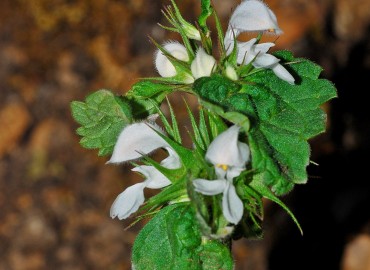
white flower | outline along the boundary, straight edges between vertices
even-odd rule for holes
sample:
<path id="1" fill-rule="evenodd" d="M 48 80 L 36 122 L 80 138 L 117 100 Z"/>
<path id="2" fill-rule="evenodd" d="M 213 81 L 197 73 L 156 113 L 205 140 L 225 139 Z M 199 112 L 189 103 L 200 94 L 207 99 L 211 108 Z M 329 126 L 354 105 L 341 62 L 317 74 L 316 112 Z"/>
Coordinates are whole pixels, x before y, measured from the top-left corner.
<path id="1" fill-rule="evenodd" d="M 172 183 L 161 173 L 155 168 L 151 166 L 142 165 L 134 168 L 132 170 L 140 173 L 146 177 L 146 180 L 141 183 L 136 184 L 131 186 L 126 189 L 120 194 L 118 196 L 111 206 L 110 213 L 111 218 L 118 217 L 120 220 L 125 219 L 138 210 L 139 207 L 143 204 L 145 200 L 144 193 L 144 188 L 159 189 L 167 186 Z"/>
<path id="2" fill-rule="evenodd" d="M 234 41 L 241 33 L 245 32 L 266 31 L 281 34 L 282 32 L 277 23 L 276 15 L 261 1 L 257 0 L 245 0 L 236 8 L 230 19 L 228 28 L 225 35 L 224 44 L 228 55 L 233 51 L 234 45 Z M 256 68 L 270 68 L 275 74 L 275 75 L 291 84 L 294 84 L 295 79 L 279 62 L 280 60 L 267 52 L 275 43 L 267 43 L 255 44 L 257 40 L 254 38 L 247 42 L 237 42 L 237 63 L 240 64 L 246 65 L 252 62 L 252 65 Z"/>
<path id="3" fill-rule="evenodd" d="M 256 37 L 247 42 L 238 42 L 237 45 L 238 51 L 237 56 L 237 60 L 238 64 L 247 65 L 252 62 L 252 65 L 256 68 L 268 68 L 272 70 L 275 74 L 275 75 L 291 84 L 294 84 L 295 78 L 278 62 L 281 60 L 272 55 L 267 53 L 268 50 L 276 44 L 272 43 L 267 43 L 255 44 L 257 41 Z"/>
<path id="4" fill-rule="evenodd" d="M 277 34 L 281 34 L 282 32 L 277 23 L 277 19 L 275 15 L 262 1 L 256 0 L 245 0 L 236 8 L 232 15 L 230 19 L 228 28 L 226 36 L 233 40 L 233 35 L 237 36 L 243 32 L 255 32 L 266 31 L 271 32 Z"/>
<path id="5" fill-rule="evenodd" d="M 111 158 L 107 163 L 121 163 L 141 158 L 144 155 L 146 155 L 159 148 L 163 148 L 167 150 L 169 156 L 160 162 L 161 165 L 166 168 L 171 169 L 179 168 L 181 164 L 180 158 L 177 154 L 171 147 L 157 132 L 163 133 L 159 127 L 153 122 L 153 118 L 146 121 L 132 124 L 124 128 L 119 136 Z M 133 213 L 137 211 L 144 201 L 144 188 L 150 188 L 155 189 L 162 188 L 172 183 L 167 178 L 153 166 L 141 165 L 131 170 L 141 173 L 146 179 L 141 183 L 136 184 L 128 188 L 120 194 L 118 195 L 111 208 L 110 214 L 112 218 L 118 217 L 120 219 L 125 219 Z"/>
<path id="6" fill-rule="evenodd" d="M 163 53 L 163 52 L 158 49 L 156 52 L 155 57 L 155 65 L 158 72 L 162 77 L 172 77 L 177 75 L 177 72 L 174 66 L 171 62 Z M 177 42 L 170 42 L 166 44 L 163 47 L 167 52 L 175 58 L 182 61 L 187 62 L 189 61 L 189 56 L 187 51 L 185 47 L 181 44 Z M 192 83 L 194 80 L 191 76 L 190 74 L 184 74 L 184 82 L 187 83 Z"/>
<path id="7" fill-rule="evenodd" d="M 244 208 L 243 203 L 237 194 L 233 182 L 233 178 L 238 176 L 245 168 L 245 164 L 249 161 L 250 151 L 248 145 L 238 141 L 239 127 L 235 125 L 216 137 L 209 147 L 206 154 L 206 160 L 214 165 L 217 178 L 216 180 L 194 179 L 193 184 L 196 191 L 206 195 L 214 195 L 223 193 L 222 204 L 223 216 L 231 223 L 236 224 L 242 219 Z"/>
<path id="8" fill-rule="evenodd" d="M 195 58 L 192 63 L 191 65 L 191 69 L 193 77 L 196 79 L 203 77 L 210 76 L 215 67 L 216 63 L 216 61 L 214 57 L 210 55 L 207 54 L 204 49 L 200 47 L 197 52 Z"/>

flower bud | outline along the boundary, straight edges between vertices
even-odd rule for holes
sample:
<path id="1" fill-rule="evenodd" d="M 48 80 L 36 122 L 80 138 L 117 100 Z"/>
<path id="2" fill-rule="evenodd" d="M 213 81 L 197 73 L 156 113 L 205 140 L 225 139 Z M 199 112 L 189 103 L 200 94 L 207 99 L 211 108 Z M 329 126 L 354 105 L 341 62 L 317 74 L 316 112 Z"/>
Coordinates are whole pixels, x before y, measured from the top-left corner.
<path id="1" fill-rule="evenodd" d="M 216 61 L 214 57 L 206 53 L 203 48 L 199 48 L 193 61 L 191 65 L 191 69 L 193 77 L 196 79 L 203 77 L 205 77 L 210 76 L 214 69 L 216 64 Z"/>

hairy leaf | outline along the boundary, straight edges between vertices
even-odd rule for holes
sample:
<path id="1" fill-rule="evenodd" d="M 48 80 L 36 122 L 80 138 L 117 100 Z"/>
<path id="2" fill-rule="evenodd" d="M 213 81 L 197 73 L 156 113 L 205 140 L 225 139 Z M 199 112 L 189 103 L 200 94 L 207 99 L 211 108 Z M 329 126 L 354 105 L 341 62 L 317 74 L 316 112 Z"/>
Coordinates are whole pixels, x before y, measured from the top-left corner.
<path id="1" fill-rule="evenodd" d="M 291 53 L 283 51 L 275 55 L 288 62 L 286 67 L 297 79 L 296 85 L 291 85 L 275 76 L 271 70 L 263 69 L 255 71 L 248 75 L 243 83 L 239 85 L 232 81 L 217 75 L 210 77 L 201 78 L 194 83 L 194 90 L 203 99 L 223 107 L 227 112 L 238 112 L 247 116 L 250 121 L 250 129 L 247 133 L 252 156 L 252 168 L 258 172 L 255 177 L 271 188 L 278 195 L 285 194 L 293 188 L 294 184 L 307 182 L 306 168 L 309 163 L 310 149 L 308 140 L 325 130 L 326 114 L 319 108 L 323 103 L 336 96 L 336 90 L 332 83 L 326 80 L 318 78 L 322 68 L 305 59 L 294 59 Z"/>
<path id="2" fill-rule="evenodd" d="M 140 270 L 152 269 L 171 270 L 184 270 L 233 269 L 233 261 L 229 249 L 218 241 L 212 240 L 202 241 L 201 234 L 195 216 L 193 208 L 188 204 L 181 203 L 168 206 L 162 209 L 141 231 L 137 237 L 134 244 L 132 258 L 133 269 Z"/>
<path id="3" fill-rule="evenodd" d="M 86 98 L 85 102 L 75 101 L 71 102 L 72 117 L 82 126 L 77 129 L 77 132 L 82 138 L 80 142 L 82 146 L 88 149 L 99 149 L 99 155 L 101 156 L 111 154 L 119 134 L 124 127 L 132 121 L 132 115 L 130 106 L 121 98 L 116 96 L 111 92 L 107 90 L 100 90 L 91 94 Z"/>

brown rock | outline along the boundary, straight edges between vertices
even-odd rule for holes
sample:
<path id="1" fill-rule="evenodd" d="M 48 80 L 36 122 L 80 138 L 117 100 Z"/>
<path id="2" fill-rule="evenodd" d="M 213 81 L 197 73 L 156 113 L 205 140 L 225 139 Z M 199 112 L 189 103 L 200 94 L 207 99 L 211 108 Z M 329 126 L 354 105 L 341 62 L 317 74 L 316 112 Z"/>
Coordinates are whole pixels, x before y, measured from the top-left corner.
<path id="1" fill-rule="evenodd" d="M 17 102 L 6 104 L 0 112 L 0 124 L 1 128 L 0 137 L 0 158 L 12 150 L 19 142 L 22 136 L 25 132 L 30 122 L 31 118 L 27 109 L 23 104 Z"/>
<path id="2" fill-rule="evenodd" d="M 349 243 L 346 247 L 344 253 L 342 264 L 342 270 L 370 270 L 370 235 L 363 234 L 358 236 Z"/>
<path id="3" fill-rule="evenodd" d="M 349 40 L 355 41 L 362 37 L 370 23 L 370 1 L 366 0 L 349 1 L 347 0 L 337 0 L 335 6 L 335 17 L 334 21 L 335 31 L 339 38 Z"/>

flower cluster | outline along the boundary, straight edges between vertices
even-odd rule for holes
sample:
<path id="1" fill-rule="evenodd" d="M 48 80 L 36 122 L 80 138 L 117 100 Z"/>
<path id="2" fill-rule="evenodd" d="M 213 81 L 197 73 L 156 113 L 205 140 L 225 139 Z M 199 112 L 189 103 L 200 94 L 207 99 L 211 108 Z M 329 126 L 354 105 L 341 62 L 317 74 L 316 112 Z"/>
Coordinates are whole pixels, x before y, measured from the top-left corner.
<path id="1" fill-rule="evenodd" d="M 159 25 L 164 29 L 179 33 L 182 41 L 168 41 L 162 44 L 150 39 L 157 49 L 154 55 L 154 63 L 159 76 L 140 79 L 125 95 L 117 96 L 105 88 L 88 96 L 85 102 L 72 102 L 72 115 L 81 126 L 76 131 L 81 137 L 81 145 L 89 149 L 99 149 L 99 155 L 111 155 L 108 164 L 130 163 L 144 180 L 129 187 L 119 194 L 111 207 L 110 216 L 122 220 L 130 217 L 136 213 L 136 222 L 143 218 L 152 217 L 135 240 L 132 256 L 132 269 L 234 269 L 230 241 L 240 237 L 257 238 L 262 236 L 264 198 L 277 203 L 288 213 L 302 233 L 301 227 L 291 211 L 278 197 L 291 191 L 295 185 L 306 183 L 310 152 L 308 140 L 325 131 L 325 114 L 320 107 L 323 103 L 336 96 L 335 88 L 329 81 L 319 78 L 321 68 L 307 59 L 294 57 L 290 51 L 269 52 L 275 43 L 263 42 L 266 34 L 280 35 L 282 31 L 278 25 L 276 15 L 260 0 L 242 0 L 231 15 L 228 26 L 225 32 L 210 0 L 201 0 L 201 13 L 194 25 L 183 18 L 174 0 L 170 0 L 172 5 L 164 8 L 163 13 L 170 26 Z M 188 131 L 192 142 L 191 146 L 185 147 L 178 121 L 168 95 L 179 92 L 195 96 L 200 104 L 195 117 L 192 106 L 186 106 L 191 127 Z M 165 157 L 158 160 L 150 155 L 160 149 L 165 152 Z M 216 31 L 211 32 L 207 24 L 208 19 L 214 19 Z M 161 190 L 148 198 L 145 188 Z M 253 37 L 246 42 L 240 35 L 246 32 Z M 165 114 L 162 105 L 167 100 L 169 115 Z M 218 46 L 218 55 L 213 54 L 215 39 Z"/>
<path id="2" fill-rule="evenodd" d="M 294 84 L 295 78 L 279 63 L 280 59 L 266 52 L 276 44 L 270 42 L 264 43 L 258 43 L 258 38 L 253 38 L 246 42 L 241 42 L 237 41 L 238 36 L 244 32 L 268 32 L 281 35 L 282 31 L 278 26 L 276 17 L 272 11 L 262 2 L 258 0 L 245 0 L 236 8 L 230 19 L 228 28 L 224 38 L 224 48 L 228 57 L 235 50 L 237 55 L 236 62 L 238 66 L 246 66 L 251 64 L 256 68 L 261 68 L 270 69 L 281 79 L 291 84 Z M 156 53 L 155 60 L 156 69 L 161 76 L 167 78 L 181 78 L 183 84 L 190 84 L 199 78 L 209 76 L 217 70 L 218 63 L 214 57 L 206 52 L 204 48 L 199 47 L 195 54 L 195 58 L 191 58 L 189 54 L 189 49 L 180 43 L 174 41 L 165 43 Z M 225 65 L 226 74 L 231 79 L 236 80 L 238 77 L 236 72 L 230 64 Z M 188 36 L 191 39 L 199 39 L 200 35 L 197 31 L 195 27 L 187 23 L 187 28 L 192 30 Z M 190 65 L 190 69 L 182 68 L 176 68 L 174 65 L 174 59 L 183 63 L 185 67 Z"/>
<path id="3" fill-rule="evenodd" d="M 229 25 L 224 37 L 222 37 L 225 57 L 231 59 L 219 63 L 214 57 L 207 52 L 207 48 L 199 46 L 194 51 L 193 47 L 184 45 L 176 41 L 168 42 L 159 47 L 155 54 L 155 66 L 160 76 L 172 82 L 190 85 L 197 79 L 210 76 L 221 69 L 230 80 L 237 80 L 241 74 L 242 67 L 249 66 L 258 69 L 270 69 L 281 79 L 294 85 L 294 78 L 280 63 L 279 58 L 267 53 L 274 43 L 259 43 L 259 38 L 253 38 L 245 43 L 237 40 L 238 36 L 244 32 L 255 32 L 259 33 L 268 32 L 281 35 L 281 30 L 278 26 L 276 16 L 264 3 L 258 0 L 244 0 L 235 10 L 230 19 Z M 196 177 L 192 181 L 195 191 L 208 196 L 222 194 L 221 206 L 224 217 L 230 224 L 238 224 L 244 214 L 244 205 L 237 193 L 233 181 L 245 170 L 250 158 L 250 151 L 247 144 L 238 140 L 240 126 L 234 125 L 221 133 L 211 142 L 206 151 L 204 159 L 214 167 L 216 179 L 207 179 Z M 182 165 L 182 159 L 163 137 L 167 135 L 155 122 L 155 116 L 151 116 L 144 121 L 135 123 L 125 127 L 119 136 L 114 148 L 112 156 L 108 163 L 122 163 L 140 159 L 161 147 L 167 151 L 168 157 L 161 161 L 159 165 L 167 169 L 179 169 Z M 138 165 L 132 170 L 145 176 L 145 180 L 128 188 L 121 193 L 114 202 L 111 208 L 111 218 L 127 219 L 131 214 L 137 211 L 144 202 L 144 188 L 159 189 L 172 185 L 173 179 L 169 179 L 155 167 L 151 165 Z M 201 41 L 201 34 L 197 28 L 183 19 L 175 6 L 175 13 L 168 11 L 167 17 L 172 24 L 180 27 L 187 38 L 197 41 Z M 234 56 L 234 64 L 231 58 Z"/>
<path id="4" fill-rule="evenodd" d="M 196 191 L 206 195 L 214 195 L 223 193 L 222 206 L 223 212 L 225 217 L 230 223 L 237 224 L 243 216 L 243 204 L 237 194 L 233 185 L 233 179 L 240 175 L 249 159 L 249 148 L 247 144 L 238 141 L 239 127 L 234 125 L 216 137 L 214 141 L 210 144 L 205 156 L 205 159 L 213 165 L 218 178 L 216 180 L 196 179 L 193 182 Z M 139 159 L 153 151 L 163 147 L 169 153 L 168 157 L 161 161 L 160 165 L 169 169 L 176 169 L 181 167 L 181 161 L 178 154 L 175 151 L 159 134 L 161 130 L 154 122 L 144 121 L 145 122 L 135 123 L 125 128 L 121 133 L 115 146 L 113 154 L 108 163 L 120 163 L 129 161 Z M 141 165 L 131 170 L 141 173 L 146 178 L 144 182 L 136 184 L 128 188 L 120 194 L 112 205 L 110 214 L 112 218 L 125 219 L 138 210 L 140 206 L 144 203 L 144 188 L 158 189 L 163 188 L 171 184 L 171 180 L 167 178 L 153 166 Z"/>

